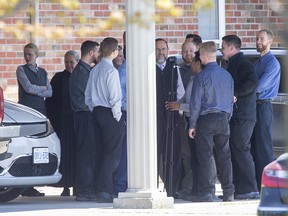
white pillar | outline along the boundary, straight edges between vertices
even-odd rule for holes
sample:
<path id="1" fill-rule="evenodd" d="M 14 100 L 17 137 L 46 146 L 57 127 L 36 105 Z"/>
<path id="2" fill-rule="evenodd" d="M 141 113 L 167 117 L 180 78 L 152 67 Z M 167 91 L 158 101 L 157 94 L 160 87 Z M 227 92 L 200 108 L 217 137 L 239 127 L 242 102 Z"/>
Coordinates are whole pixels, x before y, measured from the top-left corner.
<path id="1" fill-rule="evenodd" d="M 157 188 L 157 151 L 156 108 L 156 77 L 155 73 L 156 69 L 155 52 L 155 23 L 153 20 L 155 9 L 155 0 L 126 0 L 127 30 L 126 34 L 127 40 L 127 71 L 126 75 L 127 83 L 127 117 L 128 121 L 127 126 L 128 150 L 128 188 L 127 192 L 119 193 L 119 197 L 114 200 L 114 208 L 145 208 L 149 209 L 156 208 L 173 208 L 173 197 L 167 197 L 166 192 L 160 192 Z M 135 13 L 140 13 L 141 17 L 144 21 L 144 25 L 135 24 L 131 24 L 129 20 Z"/>

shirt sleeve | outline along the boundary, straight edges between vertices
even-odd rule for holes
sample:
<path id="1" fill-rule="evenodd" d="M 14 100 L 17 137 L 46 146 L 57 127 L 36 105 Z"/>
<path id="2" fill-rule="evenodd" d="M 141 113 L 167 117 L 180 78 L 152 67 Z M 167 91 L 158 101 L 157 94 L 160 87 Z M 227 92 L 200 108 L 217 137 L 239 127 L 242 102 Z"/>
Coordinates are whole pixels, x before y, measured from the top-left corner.
<path id="1" fill-rule="evenodd" d="M 178 66 L 177 68 L 177 72 L 178 76 L 177 83 L 177 100 L 181 99 L 184 95 L 185 93 L 185 91 L 181 76 L 180 71 Z"/>
<path id="2" fill-rule="evenodd" d="M 189 104 L 187 103 L 181 103 L 180 106 L 179 110 L 186 113 L 190 113 Z"/>
<path id="3" fill-rule="evenodd" d="M 183 112 L 190 112 L 189 108 L 189 104 L 187 103 L 186 102 L 186 91 L 181 99 L 180 97 L 180 99 L 176 102 L 180 103 L 179 112 L 181 114 L 183 114 Z"/>
<path id="4" fill-rule="evenodd" d="M 92 88 L 93 71 L 91 71 L 90 74 L 86 87 L 85 92 L 85 103 L 88 107 L 91 112 L 93 111 L 92 98 L 91 90 Z"/>
<path id="5" fill-rule="evenodd" d="M 109 102 L 111 106 L 113 115 L 114 118 L 119 122 L 121 118 L 122 114 L 121 109 L 121 105 L 122 95 L 120 82 L 118 73 L 116 69 L 111 73 L 110 73 L 108 78 L 107 80 L 107 84 L 109 92 Z"/>
<path id="6" fill-rule="evenodd" d="M 17 79 L 20 84 L 27 93 L 40 96 L 41 93 L 47 90 L 47 87 L 45 86 L 40 86 L 32 84 L 26 75 L 24 70 L 23 67 L 24 66 L 19 66 L 16 71 L 16 73 Z M 51 89 L 51 93 L 50 97 L 52 94 L 52 89 L 50 84 L 47 78 L 47 82 L 48 82 Z"/>
<path id="7" fill-rule="evenodd" d="M 195 76 L 195 79 L 193 85 L 190 102 L 190 128 L 196 128 L 196 123 L 201 111 L 201 105 L 203 94 L 203 89 L 202 87 L 199 79 L 198 76 Z"/>
<path id="8" fill-rule="evenodd" d="M 47 77 L 46 90 L 43 91 L 38 93 L 37 95 L 44 98 L 48 98 L 52 96 L 52 91 L 53 93 L 51 85 L 49 82 L 48 78 Z"/>

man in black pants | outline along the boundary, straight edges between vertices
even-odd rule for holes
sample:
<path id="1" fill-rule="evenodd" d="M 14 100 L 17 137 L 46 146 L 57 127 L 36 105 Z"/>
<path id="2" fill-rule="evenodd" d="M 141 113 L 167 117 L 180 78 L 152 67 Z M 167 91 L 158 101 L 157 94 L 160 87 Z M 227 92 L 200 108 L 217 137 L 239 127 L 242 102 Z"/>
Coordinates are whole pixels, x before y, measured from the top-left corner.
<path id="1" fill-rule="evenodd" d="M 125 131 L 124 123 L 121 119 L 122 114 L 121 109 L 121 105 L 122 95 L 119 76 L 117 69 L 113 65 L 112 60 L 118 56 L 118 41 L 114 38 L 107 37 L 100 43 L 100 51 L 102 55 L 102 59 L 92 70 L 90 75 L 85 93 L 85 101 L 91 111 L 93 110 L 92 116 L 95 133 L 97 150 L 98 149 L 101 156 L 101 160 L 99 176 L 97 183 L 97 202 L 105 202 L 109 203 L 113 202 L 113 198 L 112 194 L 113 190 L 113 174 L 117 168 L 121 158 L 121 152 Z"/>
<path id="2" fill-rule="evenodd" d="M 256 120 L 256 90 L 258 79 L 252 64 L 243 54 L 240 50 L 241 48 L 241 39 L 235 35 L 227 35 L 222 38 L 222 50 L 224 60 L 228 61 L 228 66 L 227 70 L 231 75 L 234 81 L 234 96 L 238 99 L 234 104 L 233 114 L 230 123 L 230 145 L 233 170 L 233 181 L 235 188 L 235 199 L 248 199 L 259 198 L 259 193 L 257 187 L 255 176 L 255 168 L 253 158 L 250 152 L 251 146 L 250 138 L 251 138 Z"/>
<path id="3" fill-rule="evenodd" d="M 190 114 L 189 135 L 193 140 L 195 137 L 195 144 L 198 164 L 201 169 L 197 169 L 198 177 L 198 195 L 190 197 L 192 201 L 204 202 L 205 201 L 209 202 L 214 201 L 214 194 L 215 182 L 213 172 L 213 148 L 215 148 L 216 158 L 217 161 L 216 166 L 219 173 L 220 180 L 223 191 L 223 201 L 230 201 L 234 200 L 234 188 L 232 176 L 232 167 L 230 150 L 229 145 L 229 138 L 230 134 L 229 123 L 233 110 L 233 102 L 234 84 L 231 75 L 217 64 L 216 57 L 217 48 L 215 42 L 209 41 L 204 43 L 200 44 L 199 49 L 201 62 L 205 65 L 205 68 L 195 76 L 192 91 L 190 103 Z"/>
<path id="4" fill-rule="evenodd" d="M 94 180 L 97 176 L 98 169 L 95 166 L 96 160 L 100 160 L 96 150 L 94 132 L 92 122 L 92 114 L 85 102 L 85 91 L 91 68 L 90 65 L 97 62 L 97 59 L 99 55 L 99 44 L 94 41 L 84 41 L 81 46 L 81 58 L 71 74 L 69 87 L 71 99 L 71 106 L 73 111 L 74 123 L 74 127 L 77 139 L 76 168 L 76 201 L 83 201 L 96 200 Z"/>
<path id="5" fill-rule="evenodd" d="M 165 103 L 169 101 L 175 101 L 183 96 L 185 92 L 179 70 L 175 70 L 172 63 L 167 60 L 169 50 L 167 42 L 163 39 L 156 39 L 156 77 L 157 121 L 157 148 L 158 176 L 164 176 L 163 179 L 168 196 L 172 196 L 177 199 L 177 192 L 180 180 L 182 163 L 182 155 L 180 137 L 180 119 L 179 113 L 176 111 L 170 111 L 166 110 Z M 171 129 L 167 128 L 167 116 L 171 114 L 171 121 L 174 121 L 174 125 L 170 125 Z M 160 175 L 160 163 L 162 163 L 164 167 L 164 174 L 162 175 Z M 173 152 L 173 159 L 169 157 L 172 150 Z M 172 175 L 172 181 L 171 183 L 169 176 Z M 172 165 L 173 172 L 172 174 L 170 169 Z M 173 92 L 174 96 L 169 97 Z M 173 78 L 173 88 L 171 84 Z M 171 136 L 173 133 L 173 141 Z M 172 184 L 172 188 L 168 187 Z"/>

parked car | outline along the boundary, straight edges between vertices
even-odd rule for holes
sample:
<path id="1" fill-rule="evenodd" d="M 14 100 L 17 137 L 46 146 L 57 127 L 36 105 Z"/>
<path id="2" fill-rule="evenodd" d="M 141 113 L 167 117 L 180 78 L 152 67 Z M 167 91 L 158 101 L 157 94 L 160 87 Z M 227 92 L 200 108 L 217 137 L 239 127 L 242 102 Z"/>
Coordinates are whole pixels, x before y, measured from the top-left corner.
<path id="1" fill-rule="evenodd" d="M 46 117 L 37 111 L 28 107 L 12 102 L 4 100 L 3 91 L 0 87 L 0 202 L 6 202 L 17 198 L 23 191 L 27 187 L 53 184 L 59 182 L 62 176 L 59 172 L 60 156 L 60 142 L 57 136 Z"/>
<path id="2" fill-rule="evenodd" d="M 273 106 L 274 120 L 272 135 L 273 149 L 275 158 L 288 151 L 288 142 L 287 138 L 288 118 L 288 70 L 287 65 L 288 63 L 286 54 L 288 54 L 286 50 L 282 48 L 272 48 L 271 51 L 275 56 L 278 60 L 281 66 L 281 75 L 279 91 L 277 96 L 272 102 Z M 257 52 L 255 48 L 244 48 L 240 50 L 244 53 L 244 55 L 253 63 L 260 57 L 259 52 Z M 176 55 L 176 64 L 181 65 L 183 61 L 181 55 Z M 217 61 L 220 65 L 222 64 L 221 60 L 222 54 L 219 50 L 217 53 Z"/>
<path id="3" fill-rule="evenodd" d="M 258 213 L 258 216 L 268 216 L 272 215 L 287 216 L 288 214 L 288 153 L 285 153 L 272 162 L 264 168 L 262 176 L 262 186 L 261 191 L 260 202 L 257 213 Z"/>

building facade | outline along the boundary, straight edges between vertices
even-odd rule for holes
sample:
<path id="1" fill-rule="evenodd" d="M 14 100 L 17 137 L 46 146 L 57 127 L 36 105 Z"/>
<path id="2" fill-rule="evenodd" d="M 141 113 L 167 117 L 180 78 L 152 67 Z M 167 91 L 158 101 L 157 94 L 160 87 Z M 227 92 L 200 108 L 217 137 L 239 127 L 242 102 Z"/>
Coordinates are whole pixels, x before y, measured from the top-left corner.
<path id="1" fill-rule="evenodd" d="M 46 69 L 50 79 L 56 72 L 64 70 L 63 56 L 66 51 L 73 49 L 79 52 L 81 43 L 86 40 L 95 40 L 100 43 L 102 39 L 108 36 L 117 38 L 122 45 L 122 35 L 126 26 L 115 20 L 109 23 L 105 23 L 112 11 L 120 11 L 125 12 L 126 5 L 125 0 L 80 0 L 80 9 L 74 10 L 69 10 L 64 8 L 59 4 L 49 0 L 43 0 L 36 3 L 27 5 L 27 7 L 15 12 L 11 15 L 6 17 L 2 20 L 6 25 L 15 29 L 10 33 L 4 30 L 0 30 L 0 85 L 4 90 L 6 99 L 17 101 L 17 88 L 16 70 L 19 65 L 24 64 L 23 51 L 24 45 L 30 42 L 36 43 L 40 49 L 40 55 L 38 59 L 38 65 Z M 183 10 L 182 16 L 178 17 L 172 17 L 162 9 L 156 9 L 156 14 L 160 14 L 160 18 L 156 23 L 156 37 L 160 37 L 168 40 L 170 54 L 180 53 L 180 49 L 186 35 L 190 33 L 199 34 L 205 40 L 215 40 L 221 47 L 221 39 L 224 35 L 231 34 L 236 34 L 242 39 L 243 47 L 255 47 L 255 40 L 256 32 L 262 28 L 267 28 L 273 30 L 275 37 L 273 47 L 284 47 L 284 41 L 282 37 L 285 33 L 286 23 L 287 23 L 281 11 L 287 6 L 286 1 L 278 5 L 278 1 L 262 0 L 211 0 L 213 3 L 213 7 L 203 10 L 194 9 L 194 0 L 174 0 L 175 5 Z M 43 36 L 34 36 L 23 29 L 19 22 L 28 24 L 31 23 L 39 23 L 52 32 L 56 37 L 52 39 L 48 39 Z M 82 26 L 90 27 L 89 28 L 96 31 L 91 35 Z M 138 19 L 145 18 L 145 12 L 139 12 Z M 108 25 L 107 30 L 101 31 L 102 25 Z M 33 8 L 33 14 L 27 9 Z M 145 41 L 139 41 L 139 43 L 145 43 Z"/>

